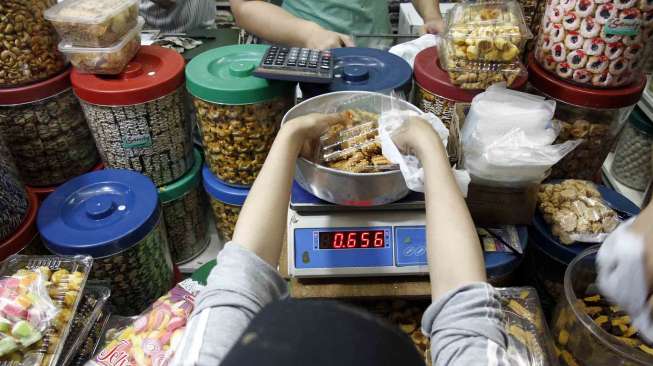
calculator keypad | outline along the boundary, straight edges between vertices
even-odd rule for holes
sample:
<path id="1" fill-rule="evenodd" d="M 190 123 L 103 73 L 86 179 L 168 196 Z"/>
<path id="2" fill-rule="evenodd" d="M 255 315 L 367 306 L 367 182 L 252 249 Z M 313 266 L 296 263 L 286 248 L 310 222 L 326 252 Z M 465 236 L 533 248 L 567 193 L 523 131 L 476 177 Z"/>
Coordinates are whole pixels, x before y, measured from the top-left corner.
<path id="1" fill-rule="evenodd" d="M 320 82 L 330 82 L 333 77 L 333 64 L 331 52 L 305 48 L 275 46 L 271 46 L 267 51 L 261 63 L 256 71 L 255 75 L 272 79 L 293 80 L 297 81 Z"/>

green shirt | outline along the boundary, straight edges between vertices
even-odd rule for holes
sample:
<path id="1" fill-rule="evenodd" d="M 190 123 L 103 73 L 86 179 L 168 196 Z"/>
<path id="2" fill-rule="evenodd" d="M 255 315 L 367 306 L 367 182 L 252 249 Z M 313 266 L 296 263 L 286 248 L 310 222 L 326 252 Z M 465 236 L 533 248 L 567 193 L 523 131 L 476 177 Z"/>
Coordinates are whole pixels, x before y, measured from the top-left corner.
<path id="1" fill-rule="evenodd" d="M 284 0 L 283 4 L 283 8 L 299 18 L 315 22 L 324 28 L 333 31 L 349 35 L 357 33 L 362 34 L 387 34 L 391 32 L 388 10 L 388 4 L 387 0 Z"/>

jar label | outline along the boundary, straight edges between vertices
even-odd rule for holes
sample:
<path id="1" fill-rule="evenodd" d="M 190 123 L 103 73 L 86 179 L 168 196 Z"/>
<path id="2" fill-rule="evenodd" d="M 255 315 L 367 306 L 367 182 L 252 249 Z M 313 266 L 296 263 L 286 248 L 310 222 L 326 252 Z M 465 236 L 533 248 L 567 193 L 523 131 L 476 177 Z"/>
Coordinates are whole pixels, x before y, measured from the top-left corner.
<path id="1" fill-rule="evenodd" d="M 134 136 L 128 136 L 123 139 L 122 148 L 139 148 L 148 147 L 152 146 L 152 139 L 150 135 L 138 135 Z"/>
<path id="2" fill-rule="evenodd" d="M 640 28 L 640 20 L 634 19 L 612 18 L 605 26 L 604 31 L 606 35 L 636 36 L 639 34 Z"/>

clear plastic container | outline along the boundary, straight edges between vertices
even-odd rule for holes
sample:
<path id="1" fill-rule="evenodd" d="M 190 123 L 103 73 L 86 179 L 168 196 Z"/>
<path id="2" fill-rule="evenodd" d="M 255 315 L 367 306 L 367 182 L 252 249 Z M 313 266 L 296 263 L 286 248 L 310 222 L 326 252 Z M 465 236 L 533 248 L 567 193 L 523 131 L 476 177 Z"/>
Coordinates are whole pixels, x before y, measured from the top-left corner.
<path id="1" fill-rule="evenodd" d="M 23 182 L 31 187 L 41 187 L 56 186 L 74 177 L 90 171 L 100 161 L 94 140 L 79 103 L 72 90 L 69 79 L 70 69 L 52 79 L 26 87 L 0 90 L 0 133 L 10 148 Z"/>
<path id="2" fill-rule="evenodd" d="M 645 1 L 619 1 L 621 2 L 584 0 L 547 0 L 546 10 L 542 18 L 536 44 L 535 57 L 538 63 L 552 74 L 566 81 L 594 88 L 613 88 L 627 85 L 637 81 L 641 74 L 647 58 L 646 51 L 646 42 L 653 28 L 653 23 L 642 21 L 642 13 L 649 10 Z"/>
<path id="3" fill-rule="evenodd" d="M 583 139 L 582 143 L 553 167 L 550 178 L 559 179 L 580 179 L 594 181 L 598 181 L 602 164 L 613 147 L 617 137 L 634 106 L 640 99 L 645 86 L 645 78 L 641 76 L 638 82 L 618 89 L 604 90 L 582 87 L 563 81 L 548 73 L 530 57 L 529 68 L 529 81 L 534 88 L 534 93 L 540 93 L 557 101 L 554 119 L 559 125 L 561 130 L 555 143 L 557 144 L 572 140 Z"/>
<path id="4" fill-rule="evenodd" d="M 228 185 L 223 181 L 215 177 L 208 166 L 205 165 L 202 171 L 204 187 L 209 196 L 214 217 L 217 231 L 225 242 L 231 240 L 242 207 L 249 192 L 249 188 L 241 188 Z"/>
<path id="5" fill-rule="evenodd" d="M 140 0 L 66 0 L 47 10 L 44 14 L 45 18 L 53 24 L 63 42 L 83 47 L 108 47 L 117 42 L 132 29 L 136 26 L 139 8 Z"/>
<path id="6" fill-rule="evenodd" d="M 99 48 L 79 47 L 72 44 L 63 42 L 59 44 L 59 49 L 80 73 L 86 73 L 112 75 L 120 74 L 128 63 L 132 60 L 140 48 L 141 44 L 141 38 L 140 34 L 145 22 L 143 18 L 139 16 L 138 24 L 117 43 L 105 48 Z"/>
<path id="7" fill-rule="evenodd" d="M 603 306 L 592 307 L 586 306 L 583 300 L 588 296 L 596 293 L 595 283 L 597 274 L 595 264 L 598 247 L 594 247 L 586 250 L 580 254 L 571 262 L 565 274 L 564 285 L 564 297 L 558 304 L 553 320 L 553 336 L 560 353 L 560 360 L 562 365 L 572 366 L 581 365 L 604 366 L 614 366 L 649 365 L 653 364 L 653 356 L 637 348 L 633 348 L 600 327 L 594 319 L 605 311 Z M 606 316 L 612 311 L 605 305 Z"/>
<path id="8" fill-rule="evenodd" d="M 29 203 L 28 195 L 16 169 L 11 153 L 0 135 L 0 243 L 3 243 L 5 239 L 9 237 L 18 229 L 28 213 Z"/>
<path id="9" fill-rule="evenodd" d="M 532 38 L 532 34 L 526 25 L 520 5 L 516 1 L 491 1 L 479 3 L 468 3 L 458 4 L 449 12 L 447 24 L 448 28 L 439 47 L 440 54 L 439 59 L 441 67 L 448 71 L 453 84 L 464 89 L 483 89 L 496 82 L 506 82 L 508 86 L 512 85 L 524 71 L 520 59 L 527 41 Z"/>
<path id="10" fill-rule="evenodd" d="M 84 256 L 67 257 L 61 256 L 29 256 L 15 255 L 6 260 L 0 268 L 0 276 L 10 276 L 21 270 L 35 271 L 47 266 L 48 288 L 49 294 L 55 304 L 59 307 L 59 311 L 51 324 L 44 333 L 43 337 L 40 341 L 25 349 L 0 357 L 0 361 L 14 361 L 23 366 L 55 366 L 66 350 L 64 346 L 73 322 L 73 318 L 78 308 L 93 261 L 90 257 Z"/>
<path id="11" fill-rule="evenodd" d="M 637 106 L 630 116 L 629 121 L 624 128 L 619 137 L 615 150 L 615 154 L 611 169 L 613 176 L 621 183 L 636 190 L 643 191 L 647 188 L 653 176 L 653 123 Z"/>
<path id="12" fill-rule="evenodd" d="M 32 83 L 47 79 L 65 70 L 65 59 L 57 49 L 58 38 L 52 26 L 43 16 L 43 11 L 56 3 L 56 0 L 3 0 L 0 4 L 0 27 L 1 31 L 0 48 L 0 88 L 15 87 Z"/>

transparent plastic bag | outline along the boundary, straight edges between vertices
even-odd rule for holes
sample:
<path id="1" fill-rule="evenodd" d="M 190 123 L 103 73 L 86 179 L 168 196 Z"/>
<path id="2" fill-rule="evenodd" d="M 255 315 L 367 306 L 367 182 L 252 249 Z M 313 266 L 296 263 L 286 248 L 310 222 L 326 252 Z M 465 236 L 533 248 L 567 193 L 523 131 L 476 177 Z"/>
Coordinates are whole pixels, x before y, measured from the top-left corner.
<path id="1" fill-rule="evenodd" d="M 488 185 L 502 185 L 519 186 L 524 184 L 539 183 L 546 177 L 550 168 L 580 144 L 583 140 L 573 140 L 557 145 L 551 145 L 561 130 L 552 121 L 556 103 L 537 96 L 506 89 L 504 85 L 494 85 L 485 92 L 475 97 L 461 132 L 465 167 L 476 182 Z"/>
<path id="2" fill-rule="evenodd" d="M 557 184 L 543 184 L 538 195 L 538 207 L 544 219 L 551 227 L 552 234 L 559 238 L 561 243 L 569 245 L 575 242 L 594 243 L 602 243 L 607 237 L 614 230 L 621 224 L 621 220 L 616 212 L 609 207 L 603 200 L 600 193 L 592 182 L 577 180 L 566 180 Z"/>
<path id="3" fill-rule="evenodd" d="M 507 357 L 512 365 L 523 365 L 540 366 L 557 365 L 553 345 L 536 290 L 529 287 L 514 287 L 510 288 L 497 288 L 502 304 L 503 325 L 508 337 Z"/>
<path id="4" fill-rule="evenodd" d="M 164 366 L 170 363 L 182 339 L 188 319 L 193 309 L 195 297 L 202 287 L 196 282 L 189 279 L 178 284 L 165 295 L 160 298 L 147 310 L 143 314 L 133 317 L 111 317 L 107 325 L 107 330 L 101 340 L 99 350 L 86 365 L 104 366 L 109 365 L 155 365 Z"/>

